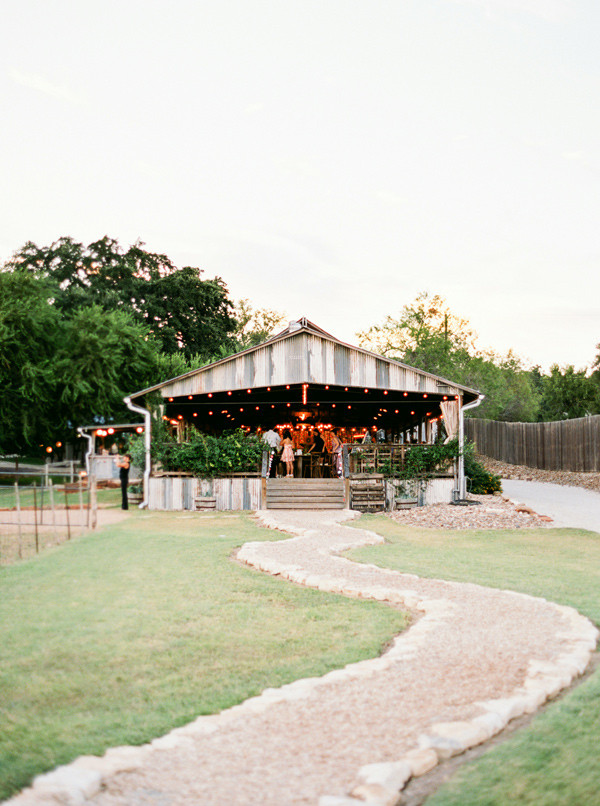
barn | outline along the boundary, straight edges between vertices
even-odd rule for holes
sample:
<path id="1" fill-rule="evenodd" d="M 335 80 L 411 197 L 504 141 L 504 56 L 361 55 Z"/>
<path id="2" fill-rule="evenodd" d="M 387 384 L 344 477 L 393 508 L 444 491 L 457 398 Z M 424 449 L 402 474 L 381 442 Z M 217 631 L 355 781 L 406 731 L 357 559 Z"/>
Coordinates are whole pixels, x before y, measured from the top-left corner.
<path id="1" fill-rule="evenodd" d="M 258 345 L 126 397 L 129 409 L 145 415 L 148 451 L 150 442 L 150 414 L 143 404 L 148 395 L 161 395 L 163 416 L 182 440 L 192 427 L 214 435 L 236 427 L 259 433 L 271 430 L 292 435 L 296 457 L 293 483 L 334 474 L 331 467 L 317 467 L 309 462 L 307 449 L 318 431 L 329 448 L 332 434 L 336 430 L 349 457 L 344 466 L 343 476 L 364 469 L 350 460 L 364 458 L 365 449 L 353 450 L 355 446 L 368 444 L 383 454 L 406 450 L 407 446 L 432 442 L 438 433 L 443 417 L 446 432 L 463 439 L 463 411 L 479 404 L 482 398 L 478 391 L 339 340 L 303 316 L 292 322 L 281 332 Z M 456 481 L 458 491 L 464 498 L 464 475 L 459 463 Z M 150 465 L 148 456 L 145 480 L 149 487 Z"/>

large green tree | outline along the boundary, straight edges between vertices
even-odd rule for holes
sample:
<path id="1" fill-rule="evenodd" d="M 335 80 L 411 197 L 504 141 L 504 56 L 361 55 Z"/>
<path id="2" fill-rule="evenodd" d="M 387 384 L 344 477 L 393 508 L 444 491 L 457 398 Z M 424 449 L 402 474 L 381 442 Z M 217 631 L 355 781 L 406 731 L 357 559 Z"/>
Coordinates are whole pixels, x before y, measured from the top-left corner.
<path id="1" fill-rule="evenodd" d="M 555 363 L 551 368 L 549 375 L 541 375 L 541 382 L 540 420 L 549 421 L 578 418 L 600 413 L 600 388 L 594 376 L 590 376 L 585 369 L 577 370 L 571 365 L 561 368 Z"/>
<path id="2" fill-rule="evenodd" d="M 124 406 L 123 396 L 155 382 L 159 360 L 159 342 L 126 310 L 107 311 L 95 305 L 84 307 L 70 315 L 63 314 L 54 303 L 54 287 L 48 278 L 38 276 L 26 269 L 0 272 L 0 381 L 2 388 L 0 399 L 0 453 L 36 451 L 39 445 L 74 436 L 77 425 L 131 416 Z"/>
<path id="3" fill-rule="evenodd" d="M 192 267 L 177 268 L 166 255 L 148 252 L 140 241 L 124 250 L 115 239 L 105 237 L 86 246 L 68 237 L 62 237 L 49 246 L 41 247 L 32 242 L 25 243 L 4 266 L 4 270 L 27 269 L 37 277 L 47 279 L 54 286 L 54 305 L 67 316 L 83 306 L 98 305 L 105 310 L 127 310 L 139 323 L 148 327 L 161 344 L 164 353 L 182 353 L 188 357 L 197 353 L 206 359 L 219 352 L 223 344 L 233 343 L 233 335 L 237 327 L 226 285 L 221 278 L 203 279 L 201 269 Z"/>
<path id="4" fill-rule="evenodd" d="M 518 358 L 510 351 L 505 357 L 481 350 L 476 345 L 476 337 L 468 322 L 452 313 L 446 302 L 441 296 L 421 292 L 413 302 L 404 306 L 397 318 L 388 315 L 382 325 L 377 325 L 357 335 L 362 346 L 405 363 L 478 390 L 486 396 L 482 405 L 471 412 L 470 416 L 513 421 L 531 421 L 537 419 L 538 397 L 529 375 Z"/>
<path id="5" fill-rule="evenodd" d="M 70 317 L 63 320 L 53 364 L 59 407 L 66 422 L 74 426 L 105 420 L 130 418 L 131 414 L 126 408 L 123 400 L 124 396 L 152 384 L 155 376 L 159 353 L 158 343 L 144 325 L 139 325 L 127 310 L 107 311 L 95 305 L 83 308 Z"/>
<path id="6" fill-rule="evenodd" d="M 56 341 L 60 328 L 60 316 L 49 300 L 51 290 L 48 283 L 24 271 L 9 272 L 0 272 L 0 410 L 0 453 L 21 452 L 25 447 L 47 439 L 47 435 L 55 433 L 56 419 L 53 407 L 56 397 L 56 377 L 51 363 L 56 349 Z"/>

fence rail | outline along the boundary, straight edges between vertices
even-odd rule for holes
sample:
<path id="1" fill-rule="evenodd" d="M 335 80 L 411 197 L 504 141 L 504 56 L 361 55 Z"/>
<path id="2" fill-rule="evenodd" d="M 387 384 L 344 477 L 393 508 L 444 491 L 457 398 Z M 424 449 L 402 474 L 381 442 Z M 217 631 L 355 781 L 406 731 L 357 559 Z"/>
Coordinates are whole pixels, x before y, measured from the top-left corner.
<path id="1" fill-rule="evenodd" d="M 39 553 L 42 549 L 58 544 L 78 534 L 84 534 L 86 529 L 95 528 L 97 520 L 96 480 L 92 477 L 87 484 L 81 480 L 54 485 L 51 480 L 45 485 L 34 482 L 29 485 L 15 483 L 11 485 L 0 485 L 0 564 L 4 565 Z"/>
<path id="2" fill-rule="evenodd" d="M 465 419 L 465 436 L 476 444 L 477 453 L 511 464 L 550 470 L 559 470 L 583 472 L 600 472 L 600 414 L 589 417 L 554 422 L 534 423 L 513 423 L 471 418 Z"/>

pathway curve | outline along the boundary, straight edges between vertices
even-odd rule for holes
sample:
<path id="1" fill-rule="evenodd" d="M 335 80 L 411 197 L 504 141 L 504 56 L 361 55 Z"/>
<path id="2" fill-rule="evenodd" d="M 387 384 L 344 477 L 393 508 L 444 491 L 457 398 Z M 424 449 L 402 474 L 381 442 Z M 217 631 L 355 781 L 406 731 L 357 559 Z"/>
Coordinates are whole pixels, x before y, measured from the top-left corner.
<path id="1" fill-rule="evenodd" d="M 568 527 L 586 529 L 593 531 L 600 532 L 600 493 L 585 488 L 537 481 L 502 479 L 503 492 L 512 499 L 525 503 L 537 512 L 552 517 L 554 527 Z"/>
<path id="2" fill-rule="evenodd" d="M 345 525 L 350 512 L 262 512 L 262 524 L 297 535 L 289 540 L 245 544 L 237 557 L 252 566 L 310 587 L 389 602 L 413 610 L 416 621 L 381 658 L 354 664 L 318 679 L 302 680 L 261 695 L 216 716 L 203 717 L 141 748 L 110 749 L 102 759 L 84 758 L 37 779 L 34 786 L 13 800 L 21 806 L 40 802 L 39 797 L 55 795 L 72 804 L 90 802 L 100 806 L 183 806 L 187 804 L 247 806 L 339 806 L 369 802 L 371 806 L 397 804 L 400 790 L 411 776 L 423 774 L 442 760 L 489 739 L 516 716 L 532 712 L 586 669 L 598 635 L 594 626 L 575 611 L 533 597 L 466 584 L 429 580 L 351 562 L 336 554 L 350 547 L 381 541 L 377 535 Z"/>

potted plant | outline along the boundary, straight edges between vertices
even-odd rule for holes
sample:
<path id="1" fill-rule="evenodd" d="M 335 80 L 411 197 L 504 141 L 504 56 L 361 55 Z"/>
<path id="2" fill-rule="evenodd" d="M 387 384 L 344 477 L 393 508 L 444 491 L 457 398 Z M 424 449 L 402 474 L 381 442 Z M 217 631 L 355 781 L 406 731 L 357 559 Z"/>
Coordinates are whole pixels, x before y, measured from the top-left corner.
<path id="1" fill-rule="evenodd" d="M 133 485 L 128 488 L 128 502 L 131 504 L 140 504 L 143 499 L 143 485 L 140 483 L 136 483 L 138 484 Z"/>

